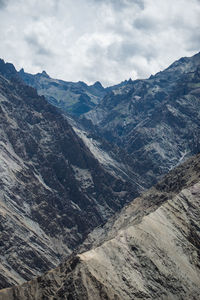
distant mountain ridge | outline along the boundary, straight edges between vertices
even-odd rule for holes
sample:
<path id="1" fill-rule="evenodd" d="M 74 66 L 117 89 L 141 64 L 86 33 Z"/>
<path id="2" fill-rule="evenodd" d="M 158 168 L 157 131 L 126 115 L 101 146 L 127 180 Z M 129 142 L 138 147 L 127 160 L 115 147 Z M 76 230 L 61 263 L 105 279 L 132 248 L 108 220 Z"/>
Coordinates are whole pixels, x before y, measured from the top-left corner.
<path id="1" fill-rule="evenodd" d="M 99 81 L 96 82 L 92 85 L 88 85 L 82 81 L 76 82 L 70 82 L 62 80 L 52 78 L 44 71 L 35 75 L 24 72 L 24 69 L 21 69 L 18 73 L 19 77 L 27 84 L 37 89 L 39 95 L 44 95 L 49 102 L 55 106 L 59 108 L 64 112 L 70 115 L 75 116 L 79 116 L 89 111 L 99 104 L 104 97 L 109 93 L 118 88 L 126 85 L 130 83 L 131 79 L 123 81 L 119 84 L 105 88 L 102 85 Z"/>
<path id="2" fill-rule="evenodd" d="M 200 102 L 200 52 L 192 57 L 188 58 L 182 58 L 174 63 L 165 70 L 156 74 L 148 79 L 131 81 L 128 85 L 115 90 L 109 94 L 92 110 L 80 117 L 82 122 L 87 129 L 95 132 L 102 137 L 124 149 L 135 161 L 135 170 L 144 178 L 149 182 L 149 186 L 156 182 L 156 178 L 165 174 L 172 168 L 188 157 L 200 151 L 200 112 L 199 108 Z"/>
<path id="3" fill-rule="evenodd" d="M 48 74 L 44 71 L 40 73 L 34 75 L 27 73 L 26 74 L 22 68 L 19 72 L 19 75 L 25 83 L 37 89 L 39 95 L 44 95 L 49 102 L 57 107 L 70 114 L 75 115 L 79 115 L 88 111 L 96 105 L 103 98 L 106 93 L 102 85 L 98 81 L 93 85 L 89 86 L 85 83 L 80 81 L 76 83 L 74 82 L 68 82 L 61 80 L 54 79 L 50 78 Z"/>

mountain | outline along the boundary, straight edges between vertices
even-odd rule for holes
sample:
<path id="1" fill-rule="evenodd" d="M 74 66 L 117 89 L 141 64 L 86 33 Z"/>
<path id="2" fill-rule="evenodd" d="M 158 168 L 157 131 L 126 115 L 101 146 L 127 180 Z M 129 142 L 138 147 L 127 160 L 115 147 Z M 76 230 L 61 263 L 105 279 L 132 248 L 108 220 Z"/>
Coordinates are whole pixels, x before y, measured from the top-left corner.
<path id="1" fill-rule="evenodd" d="M 88 85 L 82 81 L 76 82 L 70 82 L 51 78 L 44 70 L 42 73 L 38 73 L 34 75 L 29 73 L 24 72 L 24 69 L 21 69 L 18 73 L 19 77 L 28 85 L 36 89 L 39 95 L 44 95 L 48 102 L 55 106 L 59 108 L 64 112 L 75 117 L 75 116 L 79 116 L 89 111 L 98 105 L 105 96 L 114 90 L 115 90 L 130 84 L 132 81 L 131 79 L 123 81 L 119 84 L 110 87 L 104 88 L 99 81 L 96 82 L 92 85 Z"/>
<path id="2" fill-rule="evenodd" d="M 55 267 L 69 256 L 71 258 L 55 270 L 33 281 L 33 285 L 26 285 L 7 292 L 17 294 L 18 299 L 23 299 L 25 293 L 30 299 L 42 293 L 43 299 L 51 294 L 58 298 L 78 299 L 97 298 L 114 299 L 151 298 L 156 295 L 157 299 L 171 299 L 171 295 L 175 295 L 175 299 L 197 299 L 199 291 L 195 279 L 199 276 L 198 254 L 199 208 L 198 204 L 199 190 L 199 156 L 172 172 L 166 179 L 133 203 L 102 227 L 109 218 L 137 196 L 144 188 L 151 187 L 158 179 L 190 156 L 200 151 L 200 112 L 199 108 L 200 92 L 200 53 L 190 58 L 182 58 L 163 71 L 145 80 L 126 81 L 113 87 L 104 89 L 99 82 L 89 87 L 83 83 L 67 83 L 50 78 L 45 72 L 35 75 L 27 74 L 22 70 L 18 73 L 13 65 L 0 60 L 0 187 L 0 287 L 4 288 L 14 284 L 19 284 Z M 74 116 L 82 115 L 77 122 L 47 102 L 49 101 Z M 44 94 L 48 97 L 40 96 L 34 88 L 25 84 L 24 81 L 38 88 L 40 94 Z M 98 227 L 88 238 L 82 247 L 78 249 L 90 232 Z M 82 109 L 82 103 L 87 103 L 87 109 Z M 83 101 L 79 98 L 86 95 L 87 101 Z M 183 254 L 183 260 L 177 258 Z M 66 88 L 69 93 L 66 97 Z"/>
<path id="3" fill-rule="evenodd" d="M 156 74 L 148 79 L 140 80 L 130 81 L 128 85 L 122 86 L 107 94 L 101 102 L 92 110 L 82 116 L 81 115 L 82 123 L 87 129 L 92 131 L 106 139 L 110 142 L 116 144 L 129 154 L 136 161 L 133 167 L 150 186 L 159 178 L 188 157 L 200 151 L 200 112 L 199 108 L 200 102 L 200 52 L 192 57 L 188 58 L 182 58 L 174 63 L 165 70 Z"/>
<path id="4" fill-rule="evenodd" d="M 39 95 L 44 95 L 49 102 L 55 106 L 72 115 L 80 115 L 90 110 L 97 105 L 100 101 L 106 94 L 106 88 L 105 90 L 99 81 L 89 86 L 85 83 L 80 81 L 78 82 L 68 82 L 61 80 L 53 79 L 44 71 L 40 73 L 33 75 L 25 72 L 22 68 L 19 72 L 19 75 L 24 82 L 29 85 L 37 89 Z"/>
<path id="5" fill-rule="evenodd" d="M 160 182 L 140 197 L 136 199 L 115 216 L 102 228 L 95 229 L 89 236 L 77 254 L 73 254 L 68 260 L 55 269 L 20 286 L 0 291 L 0 299 L 4 300 L 59 299 L 95 299 L 99 300 L 106 299 L 183 299 L 198 300 L 200 296 L 200 235 L 200 153 L 172 171 Z"/>
<path id="6" fill-rule="evenodd" d="M 123 162 L 115 162 L 106 151 L 101 152 L 96 144 L 92 146 L 93 152 L 90 151 L 85 139 L 81 139 L 69 124 L 66 118 L 42 96 L 38 96 L 37 91 L 32 87 L 25 85 L 13 65 L 0 60 L 0 200 L 0 288 L 24 282 L 45 271 L 56 266 L 74 250 L 84 239 L 89 232 L 97 226 L 106 222 L 108 218 L 138 195 L 138 185 L 126 177 L 120 176 L 117 170 L 124 169 Z M 109 169 L 107 165 L 116 166 Z"/>

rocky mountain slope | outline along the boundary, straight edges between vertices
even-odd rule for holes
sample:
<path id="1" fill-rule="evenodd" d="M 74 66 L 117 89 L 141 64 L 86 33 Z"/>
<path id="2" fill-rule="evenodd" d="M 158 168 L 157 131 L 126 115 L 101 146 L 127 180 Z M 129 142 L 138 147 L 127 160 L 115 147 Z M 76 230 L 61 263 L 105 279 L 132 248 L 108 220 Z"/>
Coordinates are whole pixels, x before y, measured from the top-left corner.
<path id="1" fill-rule="evenodd" d="M 103 156 L 104 162 L 95 151 L 91 152 L 85 143 L 75 132 L 62 114 L 46 101 L 44 97 L 38 96 L 36 90 L 24 84 L 12 64 L 6 64 L 0 59 L 0 194 L 0 288 L 28 280 L 55 266 L 72 252 L 83 240 L 88 233 L 95 227 L 103 223 L 112 215 L 138 194 L 138 186 L 132 182 L 124 179 L 111 169 L 105 168 L 106 160 L 110 161 L 110 156 L 105 152 Z M 111 164 L 117 164 L 113 159 Z M 98 150 L 97 146 L 92 149 Z"/>
<path id="2" fill-rule="evenodd" d="M 83 131 L 89 136 L 93 136 L 94 143 L 98 144 L 99 139 L 106 139 L 113 149 L 117 146 L 124 154 L 128 159 L 129 168 L 132 174 L 137 174 L 141 186 L 148 188 L 157 182 L 157 179 L 165 174 L 174 167 L 192 155 L 200 151 L 200 145 L 199 141 L 200 133 L 200 113 L 199 109 L 200 89 L 200 53 L 199 53 L 190 58 L 182 58 L 174 63 L 165 70 L 145 80 L 125 81 L 118 85 L 104 89 L 101 100 L 95 103 L 95 108 L 91 106 L 88 110 L 90 111 L 80 116 Z M 71 85 L 58 80 L 56 89 L 64 90 L 64 94 L 60 95 L 53 89 L 48 87 L 50 83 L 56 81 L 50 78 L 45 72 L 35 75 L 27 74 L 22 70 L 19 74 L 20 78 L 38 89 L 40 93 L 46 95 L 48 99 L 55 96 L 56 102 L 52 103 L 58 106 L 64 111 L 66 111 L 63 104 L 59 105 L 55 104 L 63 101 L 69 104 L 70 98 L 62 84 L 67 85 Z M 76 92 L 80 93 L 80 85 L 76 83 Z M 114 151 L 120 153 L 119 149 Z"/>
<path id="3" fill-rule="evenodd" d="M 105 138 L 109 141 L 121 147 L 130 154 L 135 161 L 133 168 L 151 185 L 156 182 L 156 178 L 166 173 L 182 161 L 194 154 L 200 152 L 200 112 L 199 108 L 200 102 L 200 53 L 199 53 L 190 58 L 182 58 L 174 63 L 165 70 L 156 74 L 148 79 L 131 81 L 128 85 L 120 87 L 104 97 L 98 106 L 83 116 L 82 121 L 85 127 L 93 131 Z"/>
<path id="4" fill-rule="evenodd" d="M 76 133 L 82 140 L 89 149 L 93 155 L 97 158 L 100 163 L 107 171 L 115 176 L 122 178 L 124 180 L 130 181 L 137 188 L 138 192 L 141 192 L 148 188 L 148 184 L 146 182 L 137 172 L 134 167 L 135 163 L 134 159 L 125 151 L 123 149 L 112 143 L 110 143 L 105 139 L 100 136 L 96 135 L 95 132 L 89 131 L 84 128 L 84 126 L 72 118 L 67 115 L 67 119 Z"/>
<path id="5" fill-rule="evenodd" d="M 82 83 L 74 84 L 51 79 L 45 72 L 35 75 L 17 72 L 12 64 L 6 64 L 0 59 L 0 186 L 0 287 L 2 288 L 28 280 L 57 265 L 77 248 L 91 230 L 107 221 L 109 217 L 138 195 L 144 188 L 149 187 L 161 176 L 193 154 L 200 151 L 200 112 L 199 108 L 200 94 L 200 53 L 190 58 L 183 58 L 173 64 L 167 69 L 145 80 L 128 81 L 104 91 L 99 83 L 91 88 Z M 32 285 L 8 291 L 19 299 L 24 299 L 24 293 L 30 297 L 49 297 L 79 299 L 133 299 L 130 297 L 149 299 L 156 295 L 157 299 L 184 299 L 196 299 L 199 292 L 196 279 L 199 274 L 198 253 L 199 210 L 198 206 L 199 198 L 199 156 L 183 167 L 178 169 L 148 193 L 123 210 L 121 214 L 90 234 L 77 256 L 73 254 L 69 260 L 54 271 L 34 281 Z M 75 122 L 62 114 L 31 87 L 24 84 L 24 79 L 31 85 L 36 86 L 41 94 L 46 93 L 48 100 L 64 110 L 79 115 L 97 105 L 95 109 L 90 111 L 81 118 L 82 125 Z M 49 281 L 53 283 L 50 289 L 46 288 Z M 82 103 L 87 103 L 87 109 L 82 109 Z M 163 222 L 162 233 L 157 229 Z M 180 262 L 177 253 L 184 257 Z M 162 240 L 163 232 L 167 243 Z M 105 96 L 97 106 L 98 100 Z M 87 101 L 80 100 L 82 95 Z M 157 221 L 151 222 L 151 216 Z M 134 265 L 134 271 L 128 269 Z M 109 272 L 112 276 L 107 279 Z M 155 248 L 158 252 L 154 256 Z"/>
<path id="6" fill-rule="evenodd" d="M 128 299 L 183 299 L 198 300 L 200 296 L 200 216 L 200 155 L 197 155 L 172 171 L 160 182 L 141 197 L 136 199 L 108 222 L 103 228 L 98 228 L 91 233 L 79 253 L 73 255 L 64 263 L 57 268 L 23 285 L 0 291 L 0 299 L 4 300 L 77 299 Z"/>

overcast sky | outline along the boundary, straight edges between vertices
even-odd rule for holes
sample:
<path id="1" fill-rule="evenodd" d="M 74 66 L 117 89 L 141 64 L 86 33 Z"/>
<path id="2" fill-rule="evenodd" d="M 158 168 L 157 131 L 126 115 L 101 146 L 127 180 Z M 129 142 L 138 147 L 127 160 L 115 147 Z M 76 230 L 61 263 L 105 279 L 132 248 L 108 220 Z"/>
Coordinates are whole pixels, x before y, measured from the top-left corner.
<path id="1" fill-rule="evenodd" d="M 23 67 L 27 72 L 36 73 L 45 70 L 52 77 L 72 81 L 84 81 L 90 84 L 98 80 L 105 85 L 110 85 L 128 79 L 145 78 L 163 69 L 176 60 L 183 56 L 190 56 L 200 51 L 200 0 L 0 0 L 0 57 L 7 61 L 12 62 L 18 70 Z"/>

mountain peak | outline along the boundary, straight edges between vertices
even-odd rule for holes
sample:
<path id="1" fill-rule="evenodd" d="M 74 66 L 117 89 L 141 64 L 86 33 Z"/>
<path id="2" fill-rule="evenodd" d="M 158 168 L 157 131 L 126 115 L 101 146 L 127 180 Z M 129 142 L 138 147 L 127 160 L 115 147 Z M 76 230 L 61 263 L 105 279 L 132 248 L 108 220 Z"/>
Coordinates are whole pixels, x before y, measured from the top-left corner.
<path id="1" fill-rule="evenodd" d="M 44 69 L 41 74 L 41 75 L 45 77 L 50 78 L 50 77 Z"/>
<path id="2" fill-rule="evenodd" d="M 24 74 L 25 73 L 24 68 L 21 68 L 19 72 L 20 74 Z"/>
<path id="3" fill-rule="evenodd" d="M 50 77 L 44 69 L 41 73 L 38 73 L 34 75 L 38 77 L 43 77 L 50 78 Z"/>
<path id="4" fill-rule="evenodd" d="M 10 79 L 11 77 L 15 77 L 17 74 L 17 72 L 13 64 L 9 63 L 7 63 L 2 59 L 0 59 L 0 74 L 1 74 L 7 78 Z"/>
<path id="5" fill-rule="evenodd" d="M 133 82 L 132 78 L 128 78 L 130 79 L 126 82 L 129 83 L 133 83 Z"/>
<path id="6" fill-rule="evenodd" d="M 100 82 L 98 81 L 97 81 L 92 85 L 90 86 L 93 87 L 94 87 L 100 90 L 104 90 L 104 88 Z"/>

